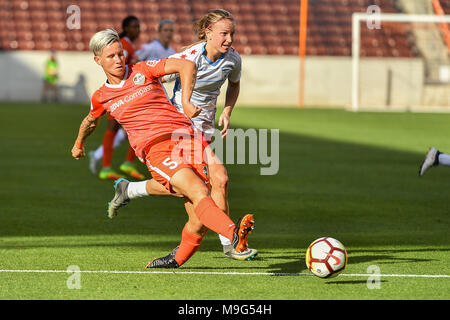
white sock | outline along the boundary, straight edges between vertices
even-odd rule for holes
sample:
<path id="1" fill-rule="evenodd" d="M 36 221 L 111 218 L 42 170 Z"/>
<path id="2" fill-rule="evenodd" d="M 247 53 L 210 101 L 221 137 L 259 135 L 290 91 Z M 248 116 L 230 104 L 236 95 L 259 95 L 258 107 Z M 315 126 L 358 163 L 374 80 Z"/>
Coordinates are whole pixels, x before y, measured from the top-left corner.
<path id="1" fill-rule="evenodd" d="M 127 136 L 125 132 L 122 128 L 120 128 L 115 136 L 113 144 L 113 148 L 117 148 L 121 143 L 127 139 Z M 103 158 L 103 145 L 101 145 L 95 150 L 94 157 L 95 159 L 99 161 L 100 160 Z"/>
<path id="2" fill-rule="evenodd" d="M 127 193 L 129 198 L 132 199 L 145 196 L 148 196 L 148 194 L 146 190 L 146 186 L 147 180 L 146 181 L 136 182 L 130 182 L 127 189 Z"/>
<path id="3" fill-rule="evenodd" d="M 219 238 L 222 244 L 222 246 L 224 246 L 231 245 L 231 241 L 227 238 L 219 234 Z"/>
<path id="4" fill-rule="evenodd" d="M 113 148 L 117 148 L 121 143 L 127 139 L 127 136 L 123 128 L 120 128 L 115 136 L 113 144 Z"/>
<path id="5" fill-rule="evenodd" d="M 441 153 L 438 158 L 439 164 L 440 165 L 450 166 L 450 155 L 443 153 Z"/>
<path id="6" fill-rule="evenodd" d="M 94 158 L 99 161 L 100 160 L 103 158 L 103 145 L 101 145 L 95 150 L 94 154 Z"/>

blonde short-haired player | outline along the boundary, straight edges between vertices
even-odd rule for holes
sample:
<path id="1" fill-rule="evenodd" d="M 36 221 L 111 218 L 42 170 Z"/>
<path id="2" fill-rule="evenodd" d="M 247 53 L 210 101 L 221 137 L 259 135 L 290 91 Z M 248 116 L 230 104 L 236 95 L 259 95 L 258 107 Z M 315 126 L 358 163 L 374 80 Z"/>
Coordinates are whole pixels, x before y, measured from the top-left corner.
<path id="1" fill-rule="evenodd" d="M 219 125 L 223 126 L 221 133 L 223 138 L 227 135 L 227 131 L 230 125 L 230 117 L 239 95 L 241 70 L 241 58 L 238 52 L 232 48 L 233 38 L 235 31 L 235 22 L 233 17 L 227 10 L 218 9 L 210 11 L 194 24 L 199 41 L 189 46 L 179 53 L 175 54 L 171 57 L 192 61 L 197 65 L 197 80 L 193 91 L 191 100 L 196 106 L 201 107 L 200 113 L 195 117 L 189 117 L 195 128 L 203 134 L 204 144 L 208 146 L 214 133 L 217 97 L 223 84 L 227 81 L 228 85 L 224 110 L 219 119 Z M 227 199 L 228 177 L 226 169 L 217 157 L 211 152 L 208 158 L 209 170 L 211 185 L 211 196 L 219 208 L 225 212 L 230 213 Z M 236 252 L 228 239 L 219 235 L 223 248 L 224 253 L 227 257 L 238 260 L 251 260 L 258 254 L 258 250 L 249 248 L 242 252 Z M 180 113 L 186 112 L 182 104 L 182 99 L 184 91 L 179 75 L 174 74 L 164 77 L 165 81 L 175 80 L 174 93 L 171 101 Z M 162 195 L 166 193 L 156 181 L 153 179 L 146 182 L 146 188 L 142 187 L 139 196 L 156 195 Z M 129 182 L 134 185 L 138 183 Z"/>
<path id="2" fill-rule="evenodd" d="M 101 146 L 94 151 L 89 151 L 89 168 L 93 174 L 97 174 L 97 165 L 102 159 L 101 169 L 98 175 L 100 179 L 108 179 L 115 180 L 124 177 L 123 174 L 116 172 L 112 167 L 112 160 L 115 148 L 122 142 L 126 140 L 126 135 L 117 122 L 113 118 L 107 115 L 107 129 L 105 132 Z M 138 61 L 135 54 L 136 50 L 134 43 L 140 35 L 140 23 L 137 17 L 130 15 L 123 19 L 122 24 L 123 32 L 119 35 L 121 40 L 126 64 L 133 64 Z M 125 161 L 120 165 L 119 170 L 124 173 L 136 179 L 141 180 L 145 179 L 145 176 L 139 172 L 134 164 L 136 157 L 133 149 L 129 146 Z"/>
<path id="3" fill-rule="evenodd" d="M 90 111 L 81 123 L 72 151 L 72 156 L 78 160 L 85 156 L 84 143 L 87 137 L 95 130 L 102 115 L 107 112 L 122 125 L 127 133 L 130 144 L 141 161 L 145 162 L 154 179 L 170 194 L 178 194 L 185 197 L 185 207 L 189 218 L 182 232 L 181 243 L 167 256 L 155 259 L 148 263 L 147 268 L 177 268 L 185 263 L 198 249 L 207 230 L 210 229 L 228 238 L 237 252 L 245 251 L 248 246 L 247 238 L 253 228 L 254 220 L 252 214 L 246 214 L 236 225 L 224 211 L 219 208 L 209 194 L 208 166 L 202 154 L 195 154 L 191 146 L 202 149 L 202 141 L 196 138 L 189 118 L 196 116 L 202 110 L 190 102 L 196 79 L 196 68 L 194 62 L 174 58 L 149 61 L 126 65 L 123 49 L 117 32 L 109 28 L 97 33 L 91 38 L 90 48 L 94 53 L 94 60 L 103 70 L 108 80 L 92 95 Z M 168 99 L 159 78 L 171 73 L 178 73 L 183 87 L 182 102 L 186 115 L 178 112 Z M 116 182 L 116 194 L 109 209 L 119 208 L 135 197 L 137 186 L 120 179 Z"/>
<path id="4" fill-rule="evenodd" d="M 136 63 L 138 61 L 164 59 L 175 53 L 175 50 L 170 45 L 173 37 L 174 29 L 174 22 L 169 19 L 161 19 L 158 25 L 158 39 L 156 39 L 150 43 L 143 44 L 140 49 L 136 51 L 132 41 L 126 37 L 122 37 L 122 45 L 130 47 L 127 51 L 132 55 L 128 59 L 131 57 L 137 61 L 132 61 L 132 63 Z M 97 174 L 97 170 L 98 164 L 104 156 L 104 149 L 102 144 L 94 151 L 89 152 L 89 166 L 90 170 L 93 174 Z M 109 145 L 108 154 L 110 154 L 112 149 L 119 147 L 127 138 L 125 131 L 120 127 L 115 135 L 112 145 Z M 122 165 L 122 171 L 131 173 L 133 170 L 126 171 L 126 169 L 134 168 L 128 164 L 128 168 L 126 165 Z M 113 176 L 113 180 L 120 178 Z M 140 178 L 139 176 L 135 175 L 134 178 Z"/>

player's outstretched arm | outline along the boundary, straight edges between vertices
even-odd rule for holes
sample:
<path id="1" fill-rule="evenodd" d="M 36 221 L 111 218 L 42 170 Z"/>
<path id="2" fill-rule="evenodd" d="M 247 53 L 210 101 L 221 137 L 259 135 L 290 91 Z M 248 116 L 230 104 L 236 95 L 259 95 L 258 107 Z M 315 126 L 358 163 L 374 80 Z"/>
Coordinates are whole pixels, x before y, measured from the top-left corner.
<path id="1" fill-rule="evenodd" d="M 201 112 L 201 108 L 194 105 L 190 102 L 191 97 L 193 92 L 196 81 L 197 73 L 197 69 L 195 63 L 191 61 L 183 59 L 169 58 L 166 62 L 165 66 L 165 70 L 166 74 L 179 73 L 182 90 L 182 103 L 185 114 L 190 118 L 197 116 Z"/>
<path id="2" fill-rule="evenodd" d="M 77 161 L 85 156 L 84 143 L 85 139 L 94 131 L 98 124 L 99 119 L 94 117 L 89 113 L 82 121 L 80 126 L 78 135 L 76 140 L 72 149 L 72 155 Z"/>
<path id="3" fill-rule="evenodd" d="M 230 120 L 231 114 L 236 103 L 239 95 L 240 89 L 240 81 L 234 83 L 228 80 L 228 87 L 226 93 L 225 106 L 223 111 L 219 119 L 218 125 L 223 127 L 221 131 L 222 138 L 225 138 L 228 130 L 230 126 Z"/>

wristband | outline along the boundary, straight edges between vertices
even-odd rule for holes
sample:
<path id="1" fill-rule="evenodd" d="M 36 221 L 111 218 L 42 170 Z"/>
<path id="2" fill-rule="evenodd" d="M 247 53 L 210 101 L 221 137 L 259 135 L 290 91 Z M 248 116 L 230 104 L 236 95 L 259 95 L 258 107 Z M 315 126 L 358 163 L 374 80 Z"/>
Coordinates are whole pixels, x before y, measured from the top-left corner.
<path id="1" fill-rule="evenodd" d="M 78 149 L 83 149 L 84 145 L 84 143 L 80 143 L 77 141 L 76 140 L 75 145 Z"/>

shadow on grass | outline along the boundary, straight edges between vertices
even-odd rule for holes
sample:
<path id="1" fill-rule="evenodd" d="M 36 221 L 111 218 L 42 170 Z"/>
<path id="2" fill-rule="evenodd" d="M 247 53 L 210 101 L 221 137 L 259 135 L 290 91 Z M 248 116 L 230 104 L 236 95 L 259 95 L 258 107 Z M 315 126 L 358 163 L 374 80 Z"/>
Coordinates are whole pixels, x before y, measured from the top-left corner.
<path id="1" fill-rule="evenodd" d="M 391 249 L 387 250 L 379 249 L 353 249 L 352 248 L 351 253 L 397 253 L 418 252 L 449 252 L 450 248 L 416 248 L 412 249 Z"/>
<path id="2" fill-rule="evenodd" d="M 353 256 L 349 256 L 348 263 L 352 265 L 362 263 L 375 263 L 378 265 L 387 264 L 391 265 L 395 264 L 399 264 L 422 263 L 434 261 L 440 261 L 437 259 L 431 259 L 409 258 L 393 255 L 389 255 L 385 254 L 383 255 L 369 255 Z M 289 255 L 283 256 L 273 256 L 271 260 L 266 254 L 265 259 L 266 261 L 275 260 L 293 260 L 288 262 L 269 264 L 269 268 L 271 272 L 288 273 L 309 272 L 306 266 L 305 260 L 305 256 L 293 256 Z M 410 250 L 407 252 L 415 252 L 415 250 Z"/>
<path id="3" fill-rule="evenodd" d="M 430 259 L 408 258 L 403 258 L 390 255 L 367 255 L 365 256 L 360 256 L 352 257 L 351 259 L 351 263 L 353 264 L 358 263 L 362 263 L 373 262 L 377 261 L 378 264 L 384 264 L 407 263 L 415 263 L 422 262 L 439 261 L 436 259 Z M 414 252 L 414 250 L 413 250 L 409 252 Z"/>
<path id="4" fill-rule="evenodd" d="M 326 235 L 338 238 L 349 248 L 360 246 L 423 245 L 450 245 L 447 192 L 450 170 L 435 167 L 423 178 L 417 178 L 417 169 L 425 155 L 359 144 L 341 142 L 309 136 L 284 133 L 281 128 L 280 136 L 279 173 L 273 176 L 260 176 L 261 165 L 227 165 L 229 177 L 229 199 L 232 216 L 236 219 L 241 213 L 255 212 L 256 230 L 249 240 L 259 248 L 271 248 L 276 249 L 305 248 L 316 238 Z M 4 140 L 2 150 L 9 158 L 2 160 L 7 169 L 2 180 L 8 182 L 8 187 L 0 190 L 1 207 L 0 232 L 2 237 L 31 237 L 129 234 L 156 238 L 161 235 L 179 236 L 187 218 L 181 202 L 167 197 L 161 198 L 152 197 L 134 200 L 120 212 L 126 217 L 113 222 L 105 220 L 105 205 L 113 195 L 112 185 L 98 180 L 89 173 L 87 161 L 75 161 L 71 159 L 69 151 L 81 119 L 80 110 L 67 108 L 63 111 L 52 110 L 54 118 L 47 126 L 39 110 L 27 110 L 27 121 L 43 121 L 40 126 L 32 125 L 32 133 L 16 126 L 7 126 L 6 131 L 14 136 L 14 141 Z M 431 261 L 427 259 L 403 259 L 381 254 L 352 257 L 352 264 L 393 259 L 394 263 Z M 146 241 L 138 243 L 114 243 L 113 246 L 148 247 L 173 247 L 172 243 Z M 298 272 L 298 261 L 270 266 L 282 272 Z M 100 129 L 86 148 L 92 148 L 100 143 L 103 131 Z M 126 150 L 123 146 L 115 156 L 119 163 Z M 44 244 L 45 247 L 71 247 L 71 244 Z M 84 246 L 107 246 L 93 242 Z M 31 157 L 24 162 L 25 155 Z M 72 247 L 83 247 L 79 243 Z M 35 248 L 26 244 L 25 248 Z"/>

